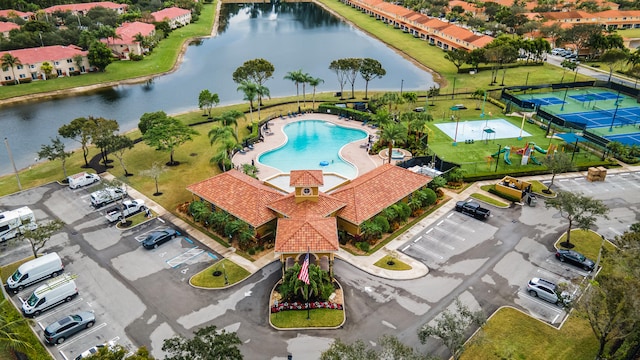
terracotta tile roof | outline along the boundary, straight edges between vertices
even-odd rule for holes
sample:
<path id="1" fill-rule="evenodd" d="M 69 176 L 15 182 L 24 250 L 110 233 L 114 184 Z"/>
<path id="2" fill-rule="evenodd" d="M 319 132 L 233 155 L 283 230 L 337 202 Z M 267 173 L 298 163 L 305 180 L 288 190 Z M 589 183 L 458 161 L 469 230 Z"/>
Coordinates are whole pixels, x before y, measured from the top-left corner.
<path id="1" fill-rule="evenodd" d="M 440 29 L 450 26 L 449 22 L 445 22 L 435 18 L 433 18 L 428 21 L 422 24 L 425 26 L 430 28 L 439 30 Z"/>
<path id="2" fill-rule="evenodd" d="M 354 224 L 358 225 L 379 213 L 387 207 L 397 202 L 414 191 L 428 184 L 433 178 L 419 174 L 391 164 L 385 164 L 355 179 L 350 183 L 335 190 L 330 195 L 348 204 L 338 213 L 338 217 L 342 218 Z"/>
<path id="3" fill-rule="evenodd" d="M 231 170 L 226 172 L 205 180 L 188 186 L 187 190 L 233 215 L 254 227 L 260 226 L 276 218 L 276 214 L 266 206 L 285 196 L 279 192 L 257 180 L 236 170 Z"/>
<path id="4" fill-rule="evenodd" d="M 448 8 L 451 9 L 456 6 L 459 6 L 463 8 L 465 12 L 470 12 L 474 13 L 478 11 L 478 7 L 474 4 L 465 1 L 457 0 L 451 0 L 453 1 L 449 1 Z"/>
<path id="5" fill-rule="evenodd" d="M 492 2 L 503 6 L 510 7 L 514 4 L 514 0 L 488 0 L 484 3 Z"/>
<path id="6" fill-rule="evenodd" d="M 275 244 L 274 249 L 275 253 L 302 253 L 307 251 L 316 252 L 335 252 L 339 250 L 339 246 L 337 230 L 337 222 L 335 217 L 327 218 L 305 219 L 290 219 L 282 218 L 278 219 Z"/>
<path id="7" fill-rule="evenodd" d="M 598 17 L 606 18 L 625 17 L 639 17 L 640 15 L 640 10 L 607 10 L 605 11 L 599 12 L 592 14 L 597 16 Z"/>
<path id="8" fill-rule="evenodd" d="M 399 17 L 403 17 L 408 16 L 413 13 L 413 11 L 402 6 L 397 5 L 390 3 L 386 2 L 378 5 L 378 7 L 387 12 L 391 14 L 395 14 Z"/>
<path id="9" fill-rule="evenodd" d="M 43 10 L 48 13 L 52 13 L 57 11 L 64 12 L 68 11 L 75 12 L 86 12 L 96 7 L 101 7 L 109 9 L 116 10 L 123 8 L 125 9 L 129 6 L 125 4 L 118 4 L 108 1 L 103 2 L 96 2 L 82 3 L 70 4 L 56 5 L 47 8 Z"/>
<path id="10" fill-rule="evenodd" d="M 492 42 L 494 39 L 493 37 L 485 35 L 482 35 L 477 38 L 478 39 L 468 40 L 468 41 L 475 46 L 479 47 L 479 48 L 483 47 L 488 44 Z"/>
<path id="11" fill-rule="evenodd" d="M 10 18 L 14 17 L 27 18 L 33 15 L 33 13 L 31 12 L 23 12 L 15 10 L 9 9 L 5 10 L 0 10 L 0 17 Z"/>
<path id="12" fill-rule="evenodd" d="M 155 25 L 135 21 L 137 22 L 124 23 L 119 27 L 115 30 L 117 35 L 121 38 L 109 38 L 109 44 L 120 44 L 127 45 L 136 43 L 135 38 L 136 34 L 141 34 L 143 36 L 149 36 L 155 32 Z"/>
<path id="13" fill-rule="evenodd" d="M 171 8 L 166 8 L 156 12 L 150 13 L 154 18 L 156 22 L 164 21 L 165 18 L 171 20 L 190 13 L 190 11 L 176 7 L 169 7 Z"/>
<path id="14" fill-rule="evenodd" d="M 4 52 L 0 52 L 0 57 L 7 53 L 19 59 L 23 65 L 31 64 L 35 64 L 46 61 L 57 61 L 71 59 L 77 55 L 85 56 L 89 53 L 87 51 L 83 51 L 78 47 L 72 45 L 66 46 L 54 45 L 56 46 L 50 46 L 13 50 Z"/>
<path id="15" fill-rule="evenodd" d="M 290 187 L 309 187 L 321 186 L 324 184 L 323 179 L 323 175 L 322 170 L 290 170 Z"/>
<path id="16" fill-rule="evenodd" d="M 591 14 L 584 11 L 579 11 L 575 11 L 559 12 L 545 12 L 539 13 L 546 19 L 551 19 L 558 20 L 571 19 L 594 18 L 596 14 Z"/>
<path id="17" fill-rule="evenodd" d="M 338 210 L 344 207 L 347 204 L 333 197 L 320 192 L 317 201 L 311 201 L 309 200 L 296 203 L 294 192 L 281 199 L 275 201 L 268 205 L 269 208 L 283 215 L 288 218 L 293 218 L 297 219 L 306 218 L 313 218 L 326 217 Z"/>
<path id="18" fill-rule="evenodd" d="M 0 20 L 0 32 L 8 32 L 14 29 L 20 29 L 20 26 L 12 22 L 1 22 Z"/>

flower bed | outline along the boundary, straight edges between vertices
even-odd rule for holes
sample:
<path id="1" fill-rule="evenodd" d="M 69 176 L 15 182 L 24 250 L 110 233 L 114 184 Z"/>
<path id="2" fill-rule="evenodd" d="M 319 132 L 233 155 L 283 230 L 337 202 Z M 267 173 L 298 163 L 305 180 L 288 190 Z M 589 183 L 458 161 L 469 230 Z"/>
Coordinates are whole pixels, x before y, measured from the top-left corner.
<path id="1" fill-rule="evenodd" d="M 271 307 L 271 313 L 275 313 L 283 311 L 292 310 L 307 310 L 307 308 L 312 309 L 322 309 L 320 308 L 332 309 L 343 310 L 343 306 L 340 304 L 329 302 L 319 302 L 315 302 L 305 303 L 294 302 L 290 303 L 285 302 Z"/>

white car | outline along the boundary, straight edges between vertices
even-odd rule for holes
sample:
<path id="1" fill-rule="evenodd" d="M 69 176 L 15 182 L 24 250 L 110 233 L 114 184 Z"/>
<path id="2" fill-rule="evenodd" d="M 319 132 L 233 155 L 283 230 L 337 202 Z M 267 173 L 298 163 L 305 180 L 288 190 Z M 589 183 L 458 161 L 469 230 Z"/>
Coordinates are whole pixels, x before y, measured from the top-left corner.
<path id="1" fill-rule="evenodd" d="M 100 348 L 107 347 L 112 350 L 115 350 L 117 346 L 116 342 L 112 340 L 104 344 L 99 344 L 83 352 L 74 359 L 78 360 L 86 358 L 98 352 Z"/>
<path id="2" fill-rule="evenodd" d="M 86 186 L 100 181 L 100 176 L 94 173 L 83 172 L 68 177 L 68 184 L 71 189 L 75 189 L 79 187 Z"/>

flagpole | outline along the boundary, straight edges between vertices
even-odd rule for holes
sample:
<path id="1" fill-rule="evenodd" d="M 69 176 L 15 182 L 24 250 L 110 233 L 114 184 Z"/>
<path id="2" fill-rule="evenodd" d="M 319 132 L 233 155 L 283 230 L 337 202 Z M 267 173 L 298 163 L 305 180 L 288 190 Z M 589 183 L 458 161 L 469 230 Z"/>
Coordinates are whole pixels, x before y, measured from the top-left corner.
<path id="1" fill-rule="evenodd" d="M 307 314 L 307 320 L 310 320 L 310 316 L 309 301 L 309 285 L 307 282 L 307 294 L 306 298 Z M 308 246 L 307 259 L 309 259 L 309 248 Z"/>

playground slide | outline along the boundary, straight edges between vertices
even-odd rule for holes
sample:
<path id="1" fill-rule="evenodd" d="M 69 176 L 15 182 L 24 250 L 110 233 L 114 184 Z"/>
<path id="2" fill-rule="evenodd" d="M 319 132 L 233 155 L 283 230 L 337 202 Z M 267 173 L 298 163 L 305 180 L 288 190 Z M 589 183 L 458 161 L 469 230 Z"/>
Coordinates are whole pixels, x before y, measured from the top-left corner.
<path id="1" fill-rule="evenodd" d="M 511 165 L 511 160 L 509 158 L 510 153 L 510 149 L 509 147 L 505 147 L 504 156 L 504 160 L 507 165 Z"/>
<path id="2" fill-rule="evenodd" d="M 505 147 L 500 150 L 500 151 L 495 153 L 490 156 L 495 157 L 496 157 L 500 154 L 506 152 L 508 149 L 508 147 Z"/>
<path id="3" fill-rule="evenodd" d="M 531 162 L 537 165 L 542 165 L 542 163 L 536 159 L 532 154 L 529 159 Z"/>
<path id="4" fill-rule="evenodd" d="M 543 149 L 540 147 L 536 145 L 534 145 L 534 149 L 539 152 L 543 154 L 546 154 L 547 152 L 547 150 Z"/>

